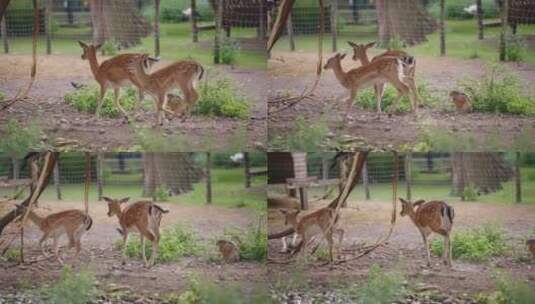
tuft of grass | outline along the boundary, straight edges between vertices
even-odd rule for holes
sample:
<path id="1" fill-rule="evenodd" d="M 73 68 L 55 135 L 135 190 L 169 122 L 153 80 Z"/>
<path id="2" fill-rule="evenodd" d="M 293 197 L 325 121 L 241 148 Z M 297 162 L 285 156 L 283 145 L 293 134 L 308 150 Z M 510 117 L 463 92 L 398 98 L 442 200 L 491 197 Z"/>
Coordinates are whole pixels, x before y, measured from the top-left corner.
<path id="1" fill-rule="evenodd" d="M 465 91 L 470 97 L 473 103 L 473 107 L 474 111 L 482 112 L 501 113 L 507 113 L 519 115 L 535 116 L 535 102 L 532 98 L 521 95 L 521 88 L 519 80 L 517 76 L 506 70 L 503 66 L 495 65 L 491 70 L 491 72 L 484 77 L 478 80 L 470 80 L 461 84 Z"/>
<path id="2" fill-rule="evenodd" d="M 209 82 L 204 82 L 200 85 L 199 90 L 200 97 L 194 108 L 194 113 L 210 116 L 218 116 L 244 119 L 249 117 L 249 105 L 244 97 L 238 95 L 233 84 L 229 79 L 224 78 Z"/>
<path id="3" fill-rule="evenodd" d="M 502 272 L 495 272 L 493 276 L 496 283 L 497 289 L 496 291 L 489 294 L 480 294 L 476 297 L 477 303 L 484 304 L 528 304 L 533 303 L 533 299 L 535 299 L 535 290 L 521 280 L 512 278 L 509 274 Z"/>
<path id="4" fill-rule="evenodd" d="M 241 230 L 234 230 L 226 231 L 225 234 L 231 239 L 236 240 L 239 250 L 240 260 L 247 261 L 258 261 L 262 262 L 267 260 L 267 231 L 265 223 L 260 217 L 258 223 L 250 225 L 245 231 Z"/>
<path id="5" fill-rule="evenodd" d="M 10 248 L 4 253 L 4 257 L 7 261 L 11 262 L 15 262 L 17 263 L 21 261 L 20 258 L 20 250 L 15 248 Z"/>
<path id="6" fill-rule="evenodd" d="M 227 38 L 222 42 L 220 50 L 221 62 L 228 65 L 234 65 L 237 61 L 238 56 L 239 58 L 240 53 L 240 49 L 241 49 L 239 41 L 232 39 Z"/>
<path id="7" fill-rule="evenodd" d="M 375 263 L 370 269 L 367 284 L 358 289 L 358 303 L 367 304 L 389 304 L 400 298 L 404 290 L 403 285 L 402 286 L 404 280 L 402 274 L 398 272 L 390 272 L 386 273 Z"/>
<path id="8" fill-rule="evenodd" d="M 507 62 L 508 61 L 519 62 L 523 60 L 524 59 L 524 55 L 526 52 L 526 48 L 524 40 L 520 37 L 515 35 L 509 34 L 508 34 L 506 38 L 506 46 L 505 53 Z"/>
<path id="9" fill-rule="evenodd" d="M 462 259 L 475 262 L 483 262 L 488 260 L 489 258 L 505 254 L 509 248 L 506 243 L 504 231 L 498 226 L 491 224 L 486 224 L 481 227 L 459 232 L 453 233 L 452 244 L 452 259 Z M 441 256 L 444 250 L 442 238 L 435 238 L 431 243 L 431 251 L 436 255 Z"/>
<path id="10" fill-rule="evenodd" d="M 474 185 L 470 183 L 464 188 L 463 195 L 464 201 L 468 201 L 473 202 L 477 201 L 478 196 L 477 191 Z"/>
<path id="11" fill-rule="evenodd" d="M 5 93 L 1 91 L 0 92 L 0 101 L 3 101 L 5 98 Z"/>
<path id="12" fill-rule="evenodd" d="M 100 89 L 93 85 L 90 86 L 87 86 L 68 93 L 64 96 L 64 100 L 78 111 L 90 113 L 96 113 L 97 101 L 100 94 Z M 120 114 L 119 109 L 113 105 L 113 91 L 109 89 L 104 98 L 101 110 L 101 116 L 113 118 L 117 118 Z M 132 110 L 137 102 L 137 93 L 135 89 L 131 88 L 128 88 L 123 91 L 119 98 L 119 102 L 126 111 Z"/>
<path id="13" fill-rule="evenodd" d="M 157 202 L 164 202 L 168 201 L 170 196 L 168 192 L 165 187 L 161 186 L 157 187 L 154 194 L 155 194 L 155 198 Z"/>
<path id="14" fill-rule="evenodd" d="M 298 116 L 296 120 L 296 129 L 285 137 L 279 136 L 275 137 L 271 142 L 270 145 L 274 150 L 287 151 L 315 151 L 322 147 L 324 142 L 326 141 L 329 130 L 328 126 L 324 119 L 322 118 L 314 122 L 307 121 L 303 116 Z"/>
<path id="15" fill-rule="evenodd" d="M 77 274 L 68 266 L 64 266 L 61 272 L 60 278 L 49 287 L 42 288 L 40 293 L 42 298 L 46 303 L 63 304 L 85 304 L 90 302 L 95 297 L 96 293 L 95 285 L 96 281 L 94 274 L 86 270 L 80 270 Z"/>
<path id="16" fill-rule="evenodd" d="M 197 235 L 192 231 L 180 225 L 176 225 L 164 230 L 161 235 L 158 247 L 158 253 L 157 260 L 160 262 L 166 262 L 176 260 L 181 257 L 198 255 L 201 251 L 202 248 L 198 241 Z M 136 235 L 129 240 L 126 252 L 127 256 L 142 258 L 141 242 L 138 236 Z M 149 258 L 151 254 L 151 242 L 146 241 L 145 246 L 146 257 Z M 122 249 L 122 241 L 118 240 L 116 244 L 117 249 Z"/>

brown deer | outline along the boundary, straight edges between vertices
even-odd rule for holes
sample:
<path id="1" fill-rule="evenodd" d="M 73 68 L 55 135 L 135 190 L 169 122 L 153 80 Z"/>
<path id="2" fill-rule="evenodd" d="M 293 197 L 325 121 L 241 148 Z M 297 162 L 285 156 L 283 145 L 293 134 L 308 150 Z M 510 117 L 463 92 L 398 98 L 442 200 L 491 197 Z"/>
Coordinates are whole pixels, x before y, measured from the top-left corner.
<path id="1" fill-rule="evenodd" d="M 140 85 L 142 90 L 147 92 L 153 96 L 156 105 L 157 125 L 161 125 L 162 121 L 162 110 L 172 115 L 176 114 L 167 108 L 167 93 L 175 88 L 180 88 L 184 96 L 184 101 L 188 106 L 188 110 L 198 100 L 199 96 L 196 90 L 196 81 L 202 79 L 204 72 L 204 68 L 197 62 L 190 60 L 181 60 L 160 69 L 150 74 L 145 73 L 147 68 L 154 59 L 145 54 L 140 57 L 132 58 L 130 68 L 131 73 Z"/>
<path id="2" fill-rule="evenodd" d="M 367 65 L 378 60 L 386 58 L 398 58 L 402 59 L 404 69 L 403 70 L 403 77 L 400 78 L 407 85 L 414 96 L 415 104 L 411 104 L 412 112 L 416 111 L 418 106 L 418 93 L 415 82 L 416 62 L 412 56 L 405 52 L 400 50 L 389 50 L 376 56 L 370 61 L 367 52 L 369 48 L 373 47 L 377 43 L 373 42 L 366 44 L 358 44 L 348 41 L 348 43 L 353 49 L 353 55 L 352 59 L 355 61 L 360 61 L 362 65 Z M 383 95 L 385 82 L 381 83 L 374 84 L 374 89 L 376 97 L 377 112 L 381 114 L 381 102 Z"/>
<path id="3" fill-rule="evenodd" d="M 71 209 L 51 214 L 45 217 L 39 215 L 32 210 L 29 211 L 28 215 L 28 219 L 36 225 L 43 233 L 43 234 L 39 241 L 40 248 L 44 256 L 48 258 L 48 255 L 45 251 L 43 244 L 47 239 L 52 238 L 53 240 L 53 250 L 57 261 L 63 264 L 63 261 L 59 254 L 59 245 L 58 241 L 61 236 L 65 234 L 68 236 L 69 242 L 69 248 L 75 248 L 76 252 L 74 257 L 75 261 L 79 256 L 81 249 L 81 238 L 91 228 L 93 221 L 91 217 L 82 211 L 74 209 Z M 24 214 L 27 207 L 24 207 L 17 205 L 20 213 Z"/>
<path id="4" fill-rule="evenodd" d="M 280 209 L 280 211 L 285 217 L 285 223 L 293 226 L 295 231 L 292 246 L 294 249 L 293 253 L 301 251 L 305 258 L 305 263 L 307 257 L 306 250 L 306 246 L 313 237 L 321 232 L 327 241 L 329 249 L 330 262 L 334 262 L 333 249 L 333 235 L 338 233 L 338 243 L 341 244 L 343 238 L 344 230 L 336 227 L 338 220 L 335 209 L 330 207 L 325 207 L 307 214 L 298 219 L 297 216 L 300 212 L 299 210 L 290 210 Z M 298 237 L 300 239 L 299 243 L 295 244 Z"/>
<path id="5" fill-rule="evenodd" d="M 224 262 L 229 263 L 234 263 L 239 261 L 240 260 L 238 247 L 232 242 L 227 240 L 218 240 L 217 243 L 216 243 L 219 249 L 221 255 Z"/>
<path id="6" fill-rule="evenodd" d="M 121 206 L 129 200 L 129 198 L 117 199 L 113 199 L 106 197 L 102 197 L 108 203 L 108 217 L 116 215 L 122 228 L 118 229 L 123 238 L 123 259 L 122 264 L 126 264 L 126 252 L 129 232 L 139 231 L 142 248 L 142 256 L 146 267 L 150 267 L 154 264 L 157 254 L 157 250 L 160 237 L 160 231 L 159 231 L 162 215 L 170 211 L 165 210 L 151 201 L 139 201 L 124 207 Z M 145 250 L 145 238 L 151 242 L 152 246 L 152 253 L 149 261 L 147 261 Z"/>
<path id="7" fill-rule="evenodd" d="M 450 91 L 449 95 L 457 110 L 457 111 L 464 112 L 471 112 L 472 110 L 472 104 L 469 97 L 464 93 L 457 91 Z"/>
<path id="8" fill-rule="evenodd" d="M 526 245 L 527 245 L 530 252 L 532 253 L 533 257 L 535 257 L 535 239 L 531 239 L 526 241 Z"/>
<path id="9" fill-rule="evenodd" d="M 412 104 L 416 104 L 416 100 L 414 94 L 409 94 L 411 90 L 403 81 L 403 64 L 402 59 L 388 58 L 382 58 L 371 63 L 345 72 L 341 65 L 341 61 L 347 56 L 338 53 L 329 59 L 323 69 L 332 69 L 337 79 L 343 87 L 349 90 L 350 96 L 347 100 L 347 107 L 344 122 L 347 120 L 350 108 L 356 97 L 359 91 L 368 87 L 378 84 L 388 82 L 392 84 L 398 91 L 397 97 L 391 107 L 392 110 L 396 107 L 400 99 L 405 95 L 409 95 Z"/>
<path id="10" fill-rule="evenodd" d="M 444 238 L 444 245 L 443 260 L 444 264 L 451 267 L 451 255 L 452 249 L 450 237 L 454 216 L 454 209 L 443 201 L 433 201 L 425 202 L 424 200 L 420 200 L 414 203 L 400 198 L 402 205 L 401 216 L 408 215 L 420 232 L 422 236 L 427 255 L 427 264 L 429 268 L 431 265 L 430 250 L 428 240 L 429 235 L 434 232 L 443 236 Z M 417 210 L 413 210 L 416 206 Z"/>

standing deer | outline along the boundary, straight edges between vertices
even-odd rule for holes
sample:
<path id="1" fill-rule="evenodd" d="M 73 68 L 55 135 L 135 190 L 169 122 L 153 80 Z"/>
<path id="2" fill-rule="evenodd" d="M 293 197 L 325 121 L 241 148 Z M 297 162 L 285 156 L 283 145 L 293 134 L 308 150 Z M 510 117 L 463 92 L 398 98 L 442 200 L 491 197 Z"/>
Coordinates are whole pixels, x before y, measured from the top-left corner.
<path id="1" fill-rule="evenodd" d="M 113 100 L 115 107 L 119 109 L 128 122 L 128 117 L 125 110 L 118 101 L 121 86 L 135 85 L 139 90 L 138 101 L 136 106 L 140 103 L 143 98 L 143 91 L 141 87 L 132 76 L 129 72 L 128 67 L 133 58 L 141 57 L 141 54 L 122 54 L 104 61 L 99 65 L 96 54 L 101 45 L 86 44 L 82 41 L 78 41 L 83 50 L 82 59 L 89 61 L 92 73 L 100 88 L 100 93 L 95 114 L 98 119 L 102 107 L 103 99 L 109 87 L 114 89 L 114 98 Z"/>
<path id="2" fill-rule="evenodd" d="M 162 110 L 172 115 L 176 114 L 167 108 L 167 93 L 175 88 L 180 88 L 184 96 L 184 102 L 188 105 L 187 109 L 188 115 L 194 103 L 198 100 L 199 96 L 196 90 L 196 81 L 202 79 L 204 72 L 204 68 L 197 62 L 190 60 L 181 60 L 160 69 L 150 74 L 145 73 L 147 68 L 154 59 L 145 54 L 139 57 L 132 58 L 130 66 L 130 72 L 139 84 L 141 89 L 153 96 L 156 105 L 157 125 L 161 125 Z"/>
<path id="3" fill-rule="evenodd" d="M 159 229 L 162 215 L 170 211 L 164 209 L 150 201 L 139 201 L 124 207 L 121 206 L 128 201 L 129 197 L 121 199 L 113 199 L 106 197 L 102 197 L 108 203 L 108 217 L 116 215 L 122 228 L 118 229 L 123 238 L 123 257 L 122 264 L 126 264 L 126 252 L 129 232 L 139 232 L 142 247 L 142 256 L 146 267 L 150 267 L 154 264 L 157 254 L 157 250 L 160 237 L 160 233 Z M 145 237 L 152 243 L 152 253 L 149 261 L 147 261 L 145 250 Z"/>
<path id="4" fill-rule="evenodd" d="M 382 58 L 371 63 L 345 72 L 341 65 L 341 61 L 347 56 L 338 53 L 329 59 L 323 69 L 332 69 L 341 85 L 350 91 L 350 96 L 347 100 L 347 107 L 344 122 L 348 119 L 349 110 L 359 91 L 371 86 L 387 82 L 391 83 L 398 91 L 397 97 L 391 107 L 392 109 L 396 107 L 400 99 L 405 95 L 409 95 L 412 104 L 416 103 L 414 94 L 409 94 L 410 90 L 409 86 L 404 83 L 403 78 L 404 73 L 403 60 L 398 58 Z"/>
<path id="5" fill-rule="evenodd" d="M 74 209 L 71 209 L 51 214 L 45 217 L 40 216 L 32 210 L 29 211 L 28 216 L 29 220 L 35 224 L 43 233 L 43 234 L 39 241 L 40 248 L 44 256 L 48 258 L 48 255 L 45 251 L 43 244 L 47 239 L 52 238 L 53 240 L 53 247 L 56 260 L 62 264 L 64 263 L 59 254 L 59 245 L 58 241 L 61 236 L 65 234 L 68 236 L 69 242 L 69 248 L 75 247 L 76 251 L 74 259 L 78 259 L 81 249 L 81 238 L 91 228 L 93 221 L 91 217 L 82 211 Z M 24 214 L 27 207 L 24 207 L 17 205 L 19 212 Z"/>
<path id="6" fill-rule="evenodd" d="M 434 232 L 443 236 L 444 238 L 444 245 L 443 260 L 444 264 L 451 267 L 451 257 L 452 249 L 450 237 L 454 216 L 454 209 L 443 201 L 433 201 L 425 202 L 424 200 L 420 200 L 414 203 L 400 198 L 402 205 L 401 216 L 408 215 L 420 232 L 422 236 L 427 255 L 427 264 L 429 268 L 431 265 L 430 250 L 428 240 L 429 235 Z M 417 210 L 413 210 L 416 206 Z"/>
<path id="7" fill-rule="evenodd" d="M 411 109 L 413 112 L 417 110 L 418 106 L 418 93 L 415 82 L 416 60 L 406 52 L 399 50 L 389 50 L 376 56 L 370 61 L 366 51 L 377 43 L 373 42 L 366 44 L 358 44 L 348 41 L 348 43 L 353 49 L 353 55 L 352 59 L 356 61 L 360 60 L 361 65 L 367 65 L 378 60 L 386 58 L 393 58 L 395 57 L 403 59 L 403 63 L 404 67 L 402 80 L 409 88 L 414 97 L 415 105 L 411 98 Z M 374 89 L 376 97 L 377 112 L 381 114 L 381 101 L 383 96 L 385 83 L 378 83 L 374 85 Z"/>
<path id="8" fill-rule="evenodd" d="M 338 217 L 335 213 L 335 209 L 330 207 L 325 207 L 307 214 L 299 219 L 297 217 L 300 211 L 298 210 L 290 210 L 280 209 L 280 211 L 285 217 L 285 223 L 293 226 L 295 231 L 292 246 L 294 249 L 293 254 L 301 251 L 307 261 L 306 247 L 312 237 L 321 232 L 327 241 L 329 249 L 330 262 L 334 262 L 333 249 L 333 235 L 334 233 L 338 234 L 338 241 L 340 245 L 343 238 L 344 230 L 339 228 L 335 228 L 338 221 Z M 298 237 L 300 239 L 299 243 L 295 244 Z"/>

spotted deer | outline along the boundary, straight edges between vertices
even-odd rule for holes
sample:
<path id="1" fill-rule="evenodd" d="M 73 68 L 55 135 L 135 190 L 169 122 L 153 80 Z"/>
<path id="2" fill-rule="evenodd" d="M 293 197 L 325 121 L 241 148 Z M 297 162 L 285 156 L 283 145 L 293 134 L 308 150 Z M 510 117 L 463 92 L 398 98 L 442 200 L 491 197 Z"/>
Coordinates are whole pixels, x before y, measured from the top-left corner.
<path id="1" fill-rule="evenodd" d="M 188 115 L 194 103 L 198 100 L 199 96 L 196 90 L 196 82 L 202 79 L 204 72 L 204 68 L 197 62 L 190 60 L 183 60 L 175 62 L 148 75 L 146 71 L 150 65 L 155 59 L 145 54 L 140 57 L 132 58 L 130 66 L 130 72 L 140 85 L 140 88 L 148 93 L 154 98 L 156 106 L 157 125 L 162 125 L 162 110 L 174 116 L 175 113 L 167 108 L 167 93 L 175 88 L 179 88 L 185 97 L 181 101 L 188 105 L 186 111 Z"/>
<path id="2" fill-rule="evenodd" d="M 472 110 L 472 104 L 469 97 L 464 93 L 457 91 L 450 91 L 449 95 L 452 101 L 455 106 L 457 111 L 464 112 L 471 112 Z"/>
<path id="3" fill-rule="evenodd" d="M 228 263 L 232 263 L 239 262 L 240 259 L 238 246 L 232 242 L 227 240 L 218 240 L 217 243 L 216 243 L 219 249 L 222 258 L 224 262 Z"/>
<path id="4" fill-rule="evenodd" d="M 102 107 L 103 99 L 107 91 L 111 87 L 114 91 L 114 106 L 119 109 L 128 122 L 128 116 L 125 110 L 118 101 L 120 90 L 123 86 L 134 85 L 138 88 L 139 93 L 137 106 L 143 98 L 143 91 L 139 83 L 132 76 L 129 71 L 129 64 L 133 59 L 141 56 L 141 54 L 121 54 L 104 61 L 100 64 L 98 63 L 96 54 L 101 45 L 87 44 L 81 41 L 78 41 L 83 51 L 81 58 L 89 61 L 90 66 L 92 73 L 100 88 L 100 93 L 95 114 L 98 119 Z"/>
<path id="5" fill-rule="evenodd" d="M 106 197 L 102 197 L 108 203 L 108 216 L 111 217 L 115 215 L 118 219 L 121 227 L 118 231 L 123 238 L 123 257 L 122 264 L 126 264 L 126 253 L 128 238 L 130 232 L 139 232 L 142 246 L 142 256 L 146 267 L 150 267 L 154 265 L 157 254 L 158 245 L 160 237 L 160 233 L 159 229 L 162 216 L 170 211 L 164 209 L 150 201 L 139 201 L 122 207 L 130 198 L 117 199 L 113 199 Z M 148 239 L 152 245 L 152 253 L 149 261 L 147 261 L 145 250 L 145 239 Z"/>
<path id="6" fill-rule="evenodd" d="M 418 229 L 422 236 L 427 255 L 427 264 L 429 268 L 431 265 L 430 251 L 429 247 L 428 238 L 433 232 L 441 235 L 444 239 L 444 245 L 443 260 L 444 264 L 451 267 L 451 255 L 452 249 L 450 235 L 453 223 L 454 215 L 454 209 L 443 201 L 433 201 L 425 202 L 423 199 L 413 203 L 404 199 L 400 198 L 402 209 L 400 213 L 401 217 L 407 215 Z"/>
<path id="7" fill-rule="evenodd" d="M 75 248 L 76 252 L 74 258 L 75 260 L 78 259 L 81 249 L 81 237 L 92 227 L 93 221 L 91 217 L 81 210 L 72 209 L 50 214 L 44 217 L 39 215 L 32 210 L 29 211 L 28 215 L 28 219 L 36 225 L 41 230 L 43 234 L 39 241 L 39 245 L 42 252 L 45 257 L 49 257 L 45 250 L 43 243 L 51 237 L 53 240 L 53 250 L 57 261 L 63 264 L 63 260 L 59 254 L 59 239 L 65 234 L 67 235 L 69 242 L 69 248 Z M 24 214 L 28 208 L 17 205 L 18 212 Z"/>
<path id="8" fill-rule="evenodd" d="M 301 251 L 304 256 L 306 261 L 307 256 L 306 247 L 311 239 L 316 235 L 320 233 L 324 236 L 328 244 L 330 261 L 334 262 L 333 249 L 334 246 L 333 235 L 338 233 L 338 243 L 341 244 L 343 238 L 344 230 L 336 227 L 338 220 L 335 209 L 330 207 L 325 207 L 302 216 L 301 218 L 297 218 L 301 210 L 292 210 L 280 209 L 280 212 L 284 215 L 286 225 L 291 225 L 295 230 L 292 243 L 293 251 L 294 254 Z M 298 238 L 300 239 L 299 243 L 296 243 Z"/>
<path id="9" fill-rule="evenodd" d="M 330 58 L 324 66 L 325 70 L 332 69 L 337 79 L 342 86 L 349 90 L 350 96 L 347 100 L 347 107 L 344 122 L 347 120 L 350 108 L 359 92 L 364 89 L 371 86 L 387 82 L 391 83 L 396 89 L 398 93 L 396 98 L 390 109 L 395 108 L 402 97 L 408 94 L 412 104 L 416 104 L 416 100 L 414 94 L 410 94 L 410 88 L 403 80 L 403 63 L 402 59 L 396 58 L 382 58 L 371 63 L 345 72 L 342 67 L 341 62 L 347 55 L 338 53 Z"/>
<path id="10" fill-rule="evenodd" d="M 352 59 L 355 61 L 360 61 L 361 65 L 367 65 L 381 59 L 390 58 L 398 58 L 402 59 L 403 69 L 403 76 L 399 78 L 409 87 L 410 91 L 414 96 L 414 100 L 411 99 L 411 109 L 413 112 L 417 110 L 419 97 L 415 82 L 416 62 L 414 58 L 404 51 L 398 50 L 389 50 L 374 57 L 370 62 L 367 52 L 369 48 L 373 47 L 377 43 L 373 42 L 366 44 L 359 44 L 348 41 L 348 44 L 353 48 L 353 55 Z M 377 112 L 381 114 L 381 102 L 384 92 L 384 88 L 385 82 L 373 84 L 376 97 L 376 104 Z"/>

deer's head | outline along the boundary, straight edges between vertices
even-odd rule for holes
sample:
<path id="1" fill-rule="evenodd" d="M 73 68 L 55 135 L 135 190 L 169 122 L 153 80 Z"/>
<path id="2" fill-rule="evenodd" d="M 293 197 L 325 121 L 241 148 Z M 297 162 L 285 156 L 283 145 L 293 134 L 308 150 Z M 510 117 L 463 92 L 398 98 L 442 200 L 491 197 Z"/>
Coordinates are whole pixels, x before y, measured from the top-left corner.
<path id="1" fill-rule="evenodd" d="M 326 65 L 325 63 L 324 68 L 325 70 L 329 69 L 333 69 L 341 64 L 341 61 L 345 58 L 346 54 L 342 54 L 338 53 L 337 54 L 327 60 Z"/>
<path id="2" fill-rule="evenodd" d="M 366 57 L 367 55 L 367 50 L 370 48 L 375 46 L 376 42 L 372 42 L 367 44 L 359 44 L 349 41 L 348 40 L 348 44 L 352 47 L 353 51 L 353 55 L 352 59 L 355 61 L 359 60 L 359 58 Z"/>
<path id="3" fill-rule="evenodd" d="M 399 198 L 400 201 L 402 206 L 402 211 L 401 209 L 400 215 L 403 216 L 408 215 L 413 212 L 413 204 L 409 201 L 402 199 L 404 198 Z"/>
<path id="4" fill-rule="evenodd" d="M 300 212 L 300 210 L 286 209 L 279 209 L 280 212 L 284 215 L 285 221 L 285 225 L 289 225 L 290 224 L 292 225 L 296 223 L 297 221 L 297 217 Z"/>
<path id="5" fill-rule="evenodd" d="M 122 211 L 121 206 L 122 204 L 127 202 L 130 198 L 128 197 L 120 199 L 114 199 L 106 197 L 102 198 L 107 202 L 108 206 L 108 212 L 107 214 L 110 218 L 114 215 L 120 215 Z"/>
<path id="6" fill-rule="evenodd" d="M 88 59 L 90 54 L 96 54 L 97 50 L 103 45 L 101 44 L 96 45 L 91 44 L 87 44 L 81 41 L 78 41 L 83 51 L 81 58 L 84 60 Z"/>

